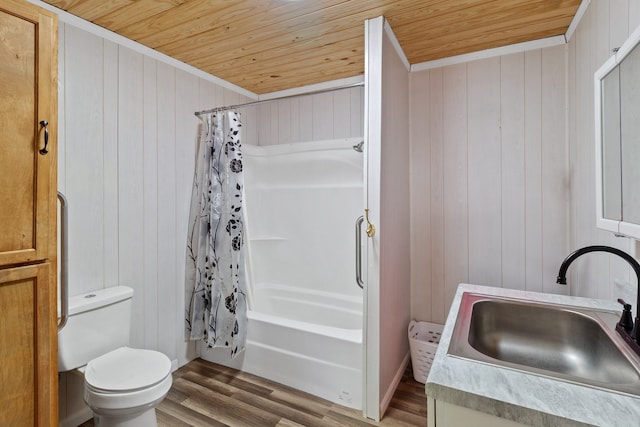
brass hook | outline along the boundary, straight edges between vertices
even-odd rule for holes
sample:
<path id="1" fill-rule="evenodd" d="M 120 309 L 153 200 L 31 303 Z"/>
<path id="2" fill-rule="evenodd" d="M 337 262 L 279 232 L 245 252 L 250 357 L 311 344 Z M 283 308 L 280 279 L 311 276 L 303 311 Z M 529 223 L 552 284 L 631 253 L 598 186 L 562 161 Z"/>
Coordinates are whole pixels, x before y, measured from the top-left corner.
<path id="1" fill-rule="evenodd" d="M 375 226 L 369 221 L 368 214 L 369 209 L 367 207 L 365 210 L 365 217 L 367 224 L 366 233 L 368 237 L 373 237 L 375 233 Z"/>

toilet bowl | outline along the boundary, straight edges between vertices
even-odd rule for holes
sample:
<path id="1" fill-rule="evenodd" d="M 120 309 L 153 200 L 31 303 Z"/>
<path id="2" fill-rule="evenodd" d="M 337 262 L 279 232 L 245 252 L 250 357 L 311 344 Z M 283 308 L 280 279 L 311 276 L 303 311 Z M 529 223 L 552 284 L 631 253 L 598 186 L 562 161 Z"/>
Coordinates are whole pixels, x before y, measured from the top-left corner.
<path id="1" fill-rule="evenodd" d="M 131 301 L 133 289 L 119 285 L 71 298 L 69 302 L 69 316 L 66 326 L 60 331 L 58 341 L 59 353 L 58 368 L 60 372 L 75 370 L 84 376 L 83 399 L 93 413 L 95 427 L 157 427 L 155 408 L 164 398 L 172 385 L 171 362 L 167 356 L 158 351 L 132 348 L 128 346 Z"/>
<path id="2" fill-rule="evenodd" d="M 85 381 L 84 394 L 85 403 L 90 407 L 94 414 L 94 425 L 101 426 L 105 425 L 122 427 L 135 426 L 156 426 L 155 408 L 164 398 L 170 389 L 172 382 L 170 361 L 164 354 L 154 351 L 122 347 L 90 361 L 86 366 L 84 376 Z"/>

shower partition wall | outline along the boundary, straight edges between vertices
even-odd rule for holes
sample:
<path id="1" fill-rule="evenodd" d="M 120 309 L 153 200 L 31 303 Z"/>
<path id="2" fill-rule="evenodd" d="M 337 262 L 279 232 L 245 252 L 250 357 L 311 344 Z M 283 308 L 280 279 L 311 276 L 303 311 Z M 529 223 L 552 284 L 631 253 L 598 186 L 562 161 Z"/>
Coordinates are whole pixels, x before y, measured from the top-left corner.
<path id="1" fill-rule="evenodd" d="M 363 213 L 363 155 L 352 148 L 363 139 L 347 139 L 267 146 L 243 146 L 245 183 L 246 230 L 250 304 L 246 351 L 238 368 L 353 408 L 362 408 L 362 361 L 363 293 L 356 283 L 354 254 L 355 238 L 353 229 L 356 218 Z M 208 349 L 201 352 L 203 358 L 222 364 L 220 354 Z"/>

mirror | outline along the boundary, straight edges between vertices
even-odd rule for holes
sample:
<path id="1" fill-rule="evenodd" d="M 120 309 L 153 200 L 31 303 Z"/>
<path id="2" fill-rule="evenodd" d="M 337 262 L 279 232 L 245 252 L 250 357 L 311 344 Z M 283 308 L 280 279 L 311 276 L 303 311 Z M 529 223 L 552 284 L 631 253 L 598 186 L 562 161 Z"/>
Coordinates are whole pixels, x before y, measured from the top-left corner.
<path id="1" fill-rule="evenodd" d="M 602 151 L 602 206 L 604 218 L 618 221 L 622 220 L 622 184 L 621 159 L 620 154 L 621 150 L 620 131 L 620 90 L 619 67 L 615 67 L 602 81 Z"/>
<path id="2" fill-rule="evenodd" d="M 596 104 L 596 151 L 597 227 L 634 237 L 640 238 L 640 144 L 640 44 L 640 28 L 624 44 L 595 74 Z"/>
<path id="3" fill-rule="evenodd" d="M 640 170 L 638 166 L 640 162 L 640 47 L 636 46 L 619 64 L 620 82 L 620 141 L 621 151 L 620 155 L 622 166 L 622 220 L 629 223 L 640 224 Z"/>

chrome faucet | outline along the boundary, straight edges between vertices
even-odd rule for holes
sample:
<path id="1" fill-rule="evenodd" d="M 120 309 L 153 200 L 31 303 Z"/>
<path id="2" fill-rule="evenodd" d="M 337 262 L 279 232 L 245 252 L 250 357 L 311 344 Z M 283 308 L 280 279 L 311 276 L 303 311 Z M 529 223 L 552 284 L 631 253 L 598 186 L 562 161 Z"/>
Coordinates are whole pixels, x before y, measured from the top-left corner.
<path id="1" fill-rule="evenodd" d="M 624 308 L 621 320 L 616 326 L 616 330 L 631 347 L 634 351 L 640 355 L 640 273 L 640 264 L 631 256 L 625 252 L 619 249 L 607 246 L 598 245 L 584 247 L 573 252 L 566 257 L 562 263 L 558 272 L 557 283 L 566 285 L 566 273 L 569 266 L 573 261 L 582 255 L 591 252 L 606 252 L 614 254 L 622 258 L 630 264 L 637 276 L 638 290 L 636 305 L 636 315 L 632 329 L 629 320 L 631 306 L 621 299 L 617 300 L 622 304 Z"/>

